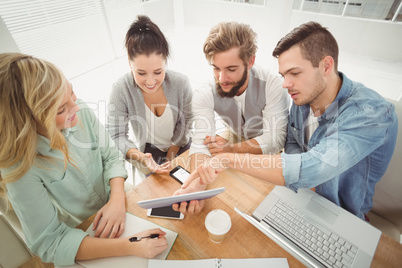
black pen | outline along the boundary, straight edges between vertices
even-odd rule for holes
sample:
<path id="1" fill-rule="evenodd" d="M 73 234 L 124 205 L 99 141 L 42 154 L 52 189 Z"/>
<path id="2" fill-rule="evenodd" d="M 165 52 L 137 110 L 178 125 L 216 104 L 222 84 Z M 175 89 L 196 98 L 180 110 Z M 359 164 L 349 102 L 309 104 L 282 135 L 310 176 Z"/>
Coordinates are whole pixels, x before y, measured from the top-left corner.
<path id="1" fill-rule="evenodd" d="M 159 236 L 159 234 L 151 234 L 151 235 L 143 237 L 133 237 L 129 238 L 129 241 L 132 242 L 138 242 L 145 238 L 149 238 L 153 239 L 154 238 L 158 238 Z"/>

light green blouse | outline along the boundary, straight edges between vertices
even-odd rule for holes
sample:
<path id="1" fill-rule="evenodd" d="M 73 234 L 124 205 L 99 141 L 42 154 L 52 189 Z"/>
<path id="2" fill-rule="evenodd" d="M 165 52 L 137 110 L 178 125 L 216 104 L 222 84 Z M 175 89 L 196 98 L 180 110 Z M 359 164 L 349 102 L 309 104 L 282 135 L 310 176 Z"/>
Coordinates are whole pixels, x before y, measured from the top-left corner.
<path id="1" fill-rule="evenodd" d="M 85 104 L 76 102 L 80 108 L 78 115 L 79 121 L 77 125 L 72 128 L 63 131 L 67 141 L 70 154 L 77 168 L 68 163 L 66 171 L 64 167 L 63 154 L 59 151 L 50 148 L 50 141 L 45 137 L 38 135 L 37 152 L 44 157 L 37 157 L 35 164 L 22 178 L 15 182 L 7 184 L 7 193 L 11 203 L 21 223 L 27 243 L 33 253 L 39 256 L 45 262 L 52 262 L 56 265 L 73 265 L 81 241 L 87 234 L 81 230 L 73 228 L 98 211 L 108 200 L 110 193 L 109 179 L 116 177 L 122 177 L 127 178 L 127 172 L 124 166 L 124 159 L 105 129 L 99 122 L 93 111 Z M 12 169 L 0 170 L 4 175 Z"/>

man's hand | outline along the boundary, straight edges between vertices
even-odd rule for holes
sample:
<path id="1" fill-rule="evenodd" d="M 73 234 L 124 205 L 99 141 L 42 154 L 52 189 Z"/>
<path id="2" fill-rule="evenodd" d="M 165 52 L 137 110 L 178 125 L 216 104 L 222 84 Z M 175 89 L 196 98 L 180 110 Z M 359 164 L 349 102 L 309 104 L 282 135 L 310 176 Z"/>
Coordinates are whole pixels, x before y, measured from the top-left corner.
<path id="1" fill-rule="evenodd" d="M 189 203 L 185 202 L 181 202 L 179 206 L 179 204 L 173 204 L 172 206 L 173 210 L 178 211 L 179 211 L 185 215 L 194 215 L 199 214 L 202 210 L 204 206 L 204 200 L 191 200 Z M 192 186 L 185 189 L 181 189 L 177 190 L 174 194 L 174 196 L 184 194 L 200 191 L 205 190 L 206 186 L 205 185 L 201 185 L 196 181 L 195 181 Z"/>
<path id="2" fill-rule="evenodd" d="M 201 191 L 206 189 L 206 185 L 213 182 L 217 177 L 219 173 L 229 167 L 230 160 L 227 154 L 222 154 L 205 160 L 203 164 L 199 165 L 190 175 L 185 181 L 180 189 L 173 194 L 176 195 Z M 179 211 L 184 214 L 198 214 L 203 208 L 204 204 L 204 200 L 191 200 L 188 205 L 187 202 L 183 202 L 179 205 L 177 204 L 173 204 L 172 207 L 174 210 Z"/>
<path id="3" fill-rule="evenodd" d="M 233 152 L 233 145 L 231 144 L 225 139 L 218 135 L 214 136 L 207 136 L 204 141 L 204 145 L 208 146 L 209 151 L 213 157 L 214 156 L 215 156 L 222 153 L 228 153 Z"/>
<path id="4" fill-rule="evenodd" d="M 224 153 L 219 155 L 211 158 L 204 161 L 204 163 L 198 166 L 190 175 L 183 184 L 181 188 L 185 189 L 191 184 L 197 182 L 197 184 L 202 185 L 206 185 L 214 182 L 220 172 L 224 170 L 228 167 L 230 160 Z"/>

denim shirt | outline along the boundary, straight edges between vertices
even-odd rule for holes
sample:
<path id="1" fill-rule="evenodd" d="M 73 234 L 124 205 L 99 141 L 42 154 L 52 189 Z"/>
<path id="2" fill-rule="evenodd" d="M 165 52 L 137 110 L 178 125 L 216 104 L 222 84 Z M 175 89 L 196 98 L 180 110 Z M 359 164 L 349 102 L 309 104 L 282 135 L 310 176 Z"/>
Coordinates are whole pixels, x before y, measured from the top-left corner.
<path id="1" fill-rule="evenodd" d="M 394 106 L 385 100 L 377 93 L 361 84 L 350 80 L 344 74 L 338 73 L 343 82 L 341 88 L 335 100 L 318 119 L 319 125 L 306 146 L 305 141 L 305 128 L 310 109 L 310 105 L 298 106 L 293 103 L 290 111 L 288 125 L 288 134 L 284 153 L 281 154 L 285 185 L 295 191 L 299 188 L 310 188 L 315 187 L 317 193 L 321 195 L 364 220 L 364 216 L 372 207 L 372 201 L 375 185 L 385 173 L 392 156 L 395 147 L 398 125 L 398 120 L 394 110 Z"/>
<path id="2" fill-rule="evenodd" d="M 10 201 L 21 223 L 27 244 L 34 254 L 39 256 L 45 262 L 53 262 L 56 266 L 74 264 L 75 257 L 82 240 L 88 234 L 74 227 L 95 213 L 107 203 L 110 195 L 110 179 L 117 177 L 127 177 L 127 173 L 122 155 L 114 144 L 105 128 L 101 125 L 91 109 L 83 103 L 76 102 L 80 108 L 77 114 L 79 121 L 76 126 L 63 130 L 70 154 L 76 167 L 69 163 L 64 170 L 64 157 L 61 151 L 50 149 L 50 140 L 38 134 L 37 143 L 37 152 L 42 157 L 37 157 L 34 164 L 26 174 L 16 181 L 7 184 L 7 193 Z M 13 168 L 0 170 L 4 174 L 11 172 Z"/>

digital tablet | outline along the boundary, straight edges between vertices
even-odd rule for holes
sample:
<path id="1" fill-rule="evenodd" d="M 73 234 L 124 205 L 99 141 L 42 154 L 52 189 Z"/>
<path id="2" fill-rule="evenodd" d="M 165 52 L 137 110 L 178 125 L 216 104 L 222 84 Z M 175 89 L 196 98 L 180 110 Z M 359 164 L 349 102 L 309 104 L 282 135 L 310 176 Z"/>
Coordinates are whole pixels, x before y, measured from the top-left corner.
<path id="1" fill-rule="evenodd" d="M 175 196 L 166 197 L 162 198 L 146 200 L 138 202 L 139 206 L 146 209 L 170 206 L 175 203 L 179 203 L 184 201 L 199 200 L 207 199 L 215 196 L 223 192 L 226 188 L 223 187 L 219 188 L 196 192 Z"/>

